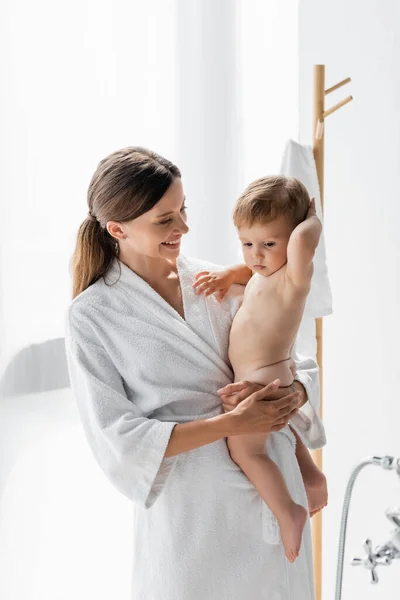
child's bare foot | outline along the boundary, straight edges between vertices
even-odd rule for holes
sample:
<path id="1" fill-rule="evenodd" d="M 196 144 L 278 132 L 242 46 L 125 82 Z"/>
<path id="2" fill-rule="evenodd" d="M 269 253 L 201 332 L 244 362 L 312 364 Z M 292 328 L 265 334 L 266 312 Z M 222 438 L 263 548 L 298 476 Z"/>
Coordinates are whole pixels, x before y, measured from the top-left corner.
<path id="1" fill-rule="evenodd" d="M 300 548 L 301 547 L 302 533 L 308 516 L 305 508 L 298 504 L 294 503 L 290 509 L 289 512 L 278 518 L 280 528 L 280 532 L 286 556 L 291 564 L 295 561 L 299 554 Z"/>
<path id="2" fill-rule="evenodd" d="M 327 483 L 325 475 L 320 471 L 314 471 L 312 479 L 308 478 L 304 483 L 307 496 L 310 514 L 311 517 L 317 513 L 327 505 L 328 496 L 327 487 Z"/>

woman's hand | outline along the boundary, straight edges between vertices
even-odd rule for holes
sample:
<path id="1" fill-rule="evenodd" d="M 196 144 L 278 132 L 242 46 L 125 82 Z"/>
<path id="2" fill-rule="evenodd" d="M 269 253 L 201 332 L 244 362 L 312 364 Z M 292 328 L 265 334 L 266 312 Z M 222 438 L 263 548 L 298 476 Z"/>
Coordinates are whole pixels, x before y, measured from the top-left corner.
<path id="1" fill-rule="evenodd" d="M 225 411 L 233 410 L 236 406 L 250 395 L 256 391 L 263 389 L 261 384 L 243 381 L 230 384 L 220 389 L 217 392 L 222 402 Z M 300 396 L 300 407 L 306 403 L 308 399 L 307 393 L 303 385 L 299 381 L 294 380 L 290 387 L 279 387 L 269 394 L 267 400 L 273 400 L 285 397 L 286 396 L 295 392 L 299 392 Z"/>
<path id="2" fill-rule="evenodd" d="M 288 394 L 288 389 L 279 390 L 279 379 L 255 391 L 243 400 L 239 400 L 234 408 L 228 409 L 231 418 L 232 428 L 230 435 L 237 435 L 263 433 L 267 433 L 283 429 L 294 415 L 301 404 L 301 392 L 293 392 Z M 257 384 L 249 384 L 249 382 L 240 382 L 243 387 L 236 395 L 249 391 L 249 386 L 254 386 L 261 387 Z M 282 398 L 282 391 L 284 394 Z"/>
<path id="3" fill-rule="evenodd" d="M 265 387 L 259 384 L 246 381 L 240 381 L 242 382 L 231 383 L 220 389 L 217 392 L 222 402 L 225 411 L 227 412 L 232 410 L 241 402 L 255 392 L 262 389 Z"/>
<path id="4" fill-rule="evenodd" d="M 227 269 L 227 270 L 211 272 L 204 271 L 197 274 L 193 286 L 197 294 L 204 293 L 205 297 L 215 293 L 218 301 L 221 301 L 235 281 L 235 273 L 231 270 Z"/>

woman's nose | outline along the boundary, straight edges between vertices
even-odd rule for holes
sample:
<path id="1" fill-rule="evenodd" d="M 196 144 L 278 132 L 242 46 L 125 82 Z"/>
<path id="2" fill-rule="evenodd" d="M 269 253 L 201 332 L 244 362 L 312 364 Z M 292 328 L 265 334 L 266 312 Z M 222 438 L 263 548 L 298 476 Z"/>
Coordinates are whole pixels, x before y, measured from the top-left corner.
<path id="1" fill-rule="evenodd" d="M 187 233 L 189 230 L 189 228 L 185 221 L 182 218 L 179 224 L 179 228 L 178 226 L 179 231 L 182 235 Z"/>

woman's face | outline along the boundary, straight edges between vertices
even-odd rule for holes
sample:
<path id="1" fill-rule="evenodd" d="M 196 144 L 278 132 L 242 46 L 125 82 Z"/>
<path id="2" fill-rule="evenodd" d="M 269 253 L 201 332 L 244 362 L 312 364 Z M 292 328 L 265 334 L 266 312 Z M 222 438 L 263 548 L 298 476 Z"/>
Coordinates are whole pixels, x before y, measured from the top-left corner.
<path id="1" fill-rule="evenodd" d="M 181 179 L 176 177 L 167 191 L 157 204 L 150 210 L 132 221 L 121 223 L 109 222 L 107 227 L 111 235 L 116 237 L 114 228 L 115 224 L 123 235 L 118 235 L 121 252 L 133 252 L 153 258 L 160 258 L 175 259 L 180 253 L 180 241 L 183 234 L 187 233 L 189 229 L 186 223 L 187 219 L 185 207 L 185 199 Z"/>

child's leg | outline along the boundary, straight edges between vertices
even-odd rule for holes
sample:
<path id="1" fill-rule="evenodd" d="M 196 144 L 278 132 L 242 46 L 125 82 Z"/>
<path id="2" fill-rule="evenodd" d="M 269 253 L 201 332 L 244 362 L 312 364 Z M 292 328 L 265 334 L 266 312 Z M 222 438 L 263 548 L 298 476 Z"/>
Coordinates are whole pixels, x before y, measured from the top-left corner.
<path id="1" fill-rule="evenodd" d="M 314 462 L 309 452 L 294 429 L 291 428 L 292 433 L 296 436 L 296 455 L 302 476 L 309 504 L 310 515 L 312 516 L 326 506 L 327 502 L 327 486 L 326 477 Z"/>
<path id="2" fill-rule="evenodd" d="M 265 453 L 266 434 L 255 435 L 236 436 L 228 439 L 228 445 L 232 459 L 236 462 L 256 488 L 259 494 L 276 516 L 279 523 L 281 536 L 286 555 L 289 561 L 293 562 L 298 555 L 300 549 L 303 529 L 307 518 L 307 512 L 304 507 L 295 503 L 291 497 L 283 477 L 278 467 Z"/>

